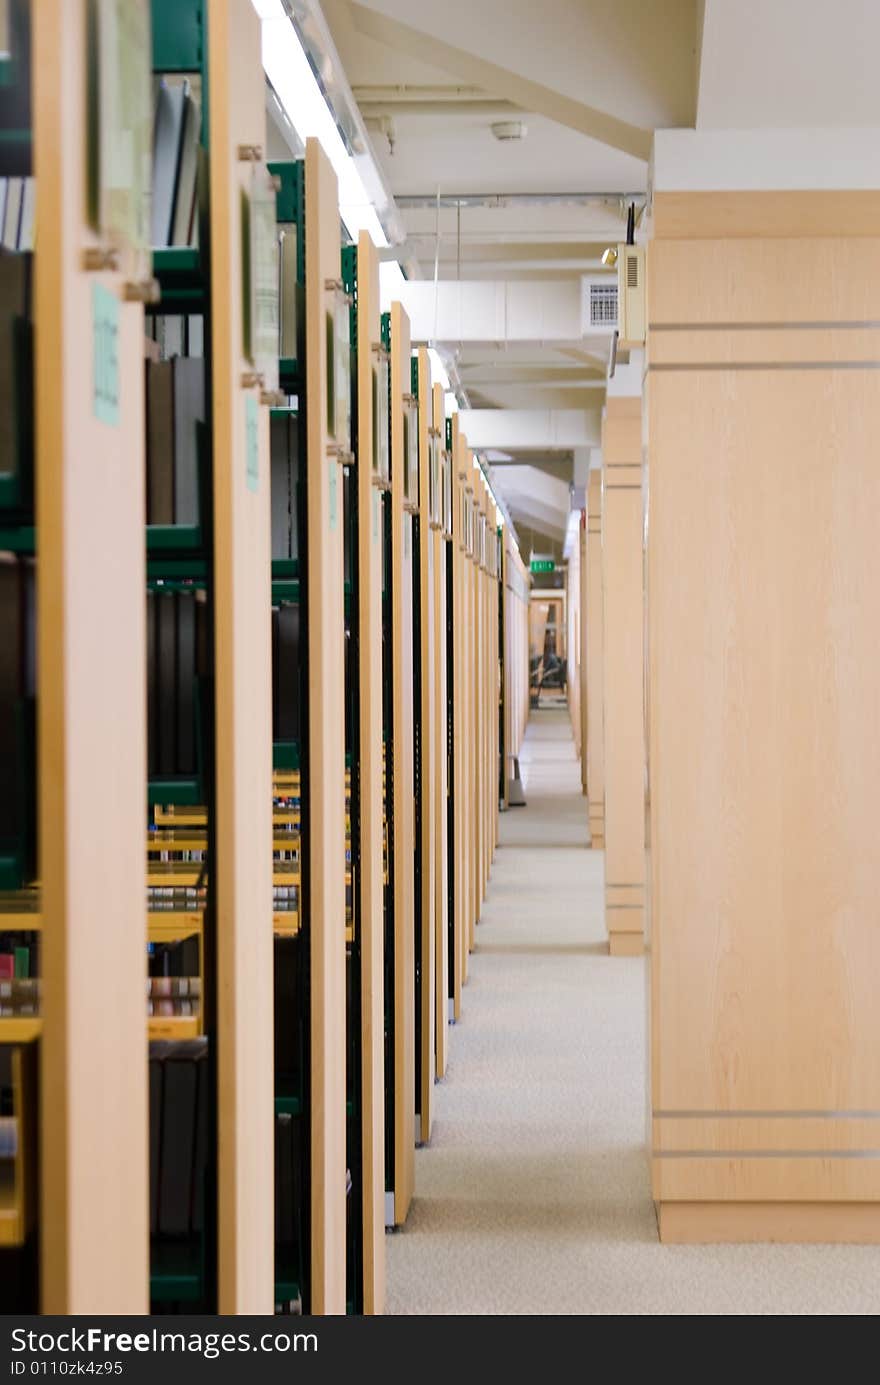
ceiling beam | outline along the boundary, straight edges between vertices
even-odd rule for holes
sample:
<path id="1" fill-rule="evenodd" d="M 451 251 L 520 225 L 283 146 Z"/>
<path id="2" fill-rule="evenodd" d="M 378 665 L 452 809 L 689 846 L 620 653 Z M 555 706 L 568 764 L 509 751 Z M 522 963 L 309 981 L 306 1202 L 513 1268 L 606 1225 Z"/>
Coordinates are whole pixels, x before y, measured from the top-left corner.
<path id="1" fill-rule="evenodd" d="M 464 409 L 459 412 L 460 426 L 473 449 L 496 448 L 511 451 L 532 449 L 555 450 L 598 445 L 601 431 L 601 409 L 594 410 L 574 409 L 549 410 L 545 409 Z"/>
<path id="2" fill-rule="evenodd" d="M 431 62 L 467 82 L 519 106 L 524 110 L 544 117 L 646 162 L 651 154 L 652 132 L 616 118 L 455 46 L 444 42 L 416 28 L 403 24 L 352 0 L 349 9 L 356 29 L 363 35 L 422 61 L 430 54 Z"/>

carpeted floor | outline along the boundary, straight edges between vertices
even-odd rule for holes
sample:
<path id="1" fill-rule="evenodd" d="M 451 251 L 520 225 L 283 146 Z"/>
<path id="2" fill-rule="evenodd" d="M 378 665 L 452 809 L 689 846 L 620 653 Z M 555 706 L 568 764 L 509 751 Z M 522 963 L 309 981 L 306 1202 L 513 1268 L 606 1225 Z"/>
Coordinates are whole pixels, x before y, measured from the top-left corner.
<path id="1" fill-rule="evenodd" d="M 643 959 L 611 959 L 606 955 L 602 917 L 602 854 L 586 851 L 586 812 L 566 711 L 543 710 L 533 714 L 521 762 L 527 805 L 501 816 L 501 839 L 464 997 L 462 1021 L 451 1031 L 449 1074 L 438 1090 L 432 1143 L 416 1153 L 416 1196 L 405 1229 L 388 1238 L 388 1312 L 398 1314 L 866 1314 L 880 1313 L 880 1247 L 660 1247 L 657 1238 L 645 1157 L 645 984 Z"/>

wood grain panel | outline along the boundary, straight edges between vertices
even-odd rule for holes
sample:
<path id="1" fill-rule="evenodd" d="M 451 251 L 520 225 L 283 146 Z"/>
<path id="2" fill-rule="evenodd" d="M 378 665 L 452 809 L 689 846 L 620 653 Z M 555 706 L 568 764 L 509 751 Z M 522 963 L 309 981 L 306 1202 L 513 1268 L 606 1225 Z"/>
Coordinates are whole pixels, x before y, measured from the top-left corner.
<path id="1" fill-rule="evenodd" d="M 787 191 L 724 191 L 656 192 L 653 199 L 652 214 L 655 237 L 712 240 L 759 237 L 812 238 L 832 237 L 837 240 L 875 236 L 880 219 L 880 192 L 873 190 L 830 191 L 791 190 Z"/>
<path id="2" fill-rule="evenodd" d="M 869 373 L 659 376 L 651 381 L 651 515 L 653 819 L 656 1044 L 665 1058 L 654 1098 L 659 1108 L 855 1108 L 879 1106 L 873 997 L 880 977 L 880 960 L 875 947 L 880 840 L 874 832 L 871 805 L 880 754 L 880 668 L 875 657 L 873 593 L 880 577 L 873 521 L 880 498 L 880 476 L 871 462 L 880 415 L 880 379 Z M 687 432 L 663 421 L 687 417 Z M 687 1008 L 674 1001 L 687 988 Z"/>
<path id="3" fill-rule="evenodd" d="M 405 1223 L 414 1187 L 415 1110 L 414 846 L 413 747 L 413 545 L 411 516 L 404 512 L 404 420 L 403 395 L 410 393 L 411 348 L 409 320 L 400 303 L 394 303 L 391 312 L 391 370 L 392 572 L 394 774 L 393 779 L 395 992 L 394 999 L 395 1108 L 394 1209 L 395 1225 Z"/>
<path id="4" fill-rule="evenodd" d="M 643 890 L 645 878 L 644 656 L 643 501 L 641 486 L 641 398 L 608 398 L 603 427 L 602 567 L 603 597 L 603 631 L 606 925 L 610 938 L 615 932 L 631 934 L 643 931 Z"/>
<path id="5" fill-rule="evenodd" d="M 645 949 L 643 930 L 643 924 L 640 922 L 638 927 L 633 931 L 628 931 L 623 926 L 614 926 L 609 932 L 609 956 L 640 956 Z M 614 919 L 615 925 L 621 921 Z"/>
<path id="6" fill-rule="evenodd" d="M 602 512 L 602 479 L 600 470 L 592 470 L 589 478 L 586 552 L 587 560 L 587 618 L 586 643 L 588 702 L 587 725 L 587 781 L 589 821 L 592 848 L 604 847 L 605 810 L 604 733 L 603 609 L 601 536 Z"/>
<path id="7" fill-rule="evenodd" d="M 419 444 L 419 498 L 420 518 L 418 563 L 420 567 L 421 703 L 421 838 L 422 856 L 421 917 L 417 924 L 421 931 L 421 1085 L 419 1111 L 420 1120 L 419 1139 L 424 1144 L 430 1139 L 433 1116 L 433 1094 L 435 1075 L 435 975 L 438 923 L 437 913 L 436 844 L 437 784 L 435 726 L 436 714 L 434 671 L 436 654 L 434 565 L 435 557 L 435 535 L 430 526 L 429 484 L 429 430 L 432 425 L 433 411 L 429 360 L 426 346 L 418 351 Z"/>
<path id="8" fill-rule="evenodd" d="M 565 575 L 567 630 L 566 646 L 567 660 L 568 707 L 576 756 L 580 762 L 582 746 L 581 701 L 581 641 L 580 636 L 581 614 L 581 594 L 580 531 L 572 544 Z"/>
<path id="9" fill-rule="evenodd" d="M 475 925 L 479 920 L 484 897 L 487 864 L 486 817 L 485 808 L 487 760 L 486 755 L 486 678 L 486 614 L 484 584 L 484 575 L 475 555 L 473 562 L 473 587 L 474 613 L 472 634 L 474 654 L 474 757 L 475 833 L 474 842 L 475 892 L 471 939 L 471 948 L 475 943 Z M 475 505 L 475 535 L 479 535 L 480 523 L 483 510 L 480 479 L 471 453 L 471 473 Z"/>
<path id="10" fill-rule="evenodd" d="M 580 696 L 580 759 L 582 792 L 586 795 L 588 790 L 588 721 L 589 717 L 588 654 L 589 632 L 588 583 L 588 560 L 587 511 L 584 512 L 578 543 L 579 563 L 579 602 L 581 614 L 581 648 L 579 672 Z"/>
<path id="11" fill-rule="evenodd" d="M 358 242 L 357 275 L 358 302 L 357 327 L 358 454 L 357 465 L 360 698 L 360 853 L 362 1156 L 363 1200 L 363 1289 L 365 1314 L 382 1314 L 385 1300 L 385 1179 L 383 809 L 382 622 L 382 552 L 381 491 L 373 484 L 373 373 L 376 357 L 374 348 L 381 345 L 378 253 L 367 231 L 361 231 Z"/>
<path id="12" fill-rule="evenodd" d="M 837 330 L 802 326 L 794 328 L 751 328 L 688 330 L 658 327 L 652 330 L 649 366 L 654 369 L 672 366 L 719 365 L 740 364 L 752 370 L 757 362 L 774 365 L 816 363 L 825 364 L 880 363 L 880 326 L 872 329 L 851 327 Z"/>
<path id="13" fill-rule="evenodd" d="M 436 1076 L 442 1078 L 446 1071 L 448 1045 L 449 993 L 449 958 L 447 942 L 448 898 L 448 843 L 447 675 L 446 640 L 447 603 L 446 580 L 447 543 L 440 530 L 431 534 L 434 545 L 433 576 L 435 622 L 432 658 L 432 676 L 434 684 L 434 718 L 432 726 L 435 761 L 435 875 L 437 928 L 435 970 Z M 445 414 L 443 387 L 436 383 L 432 390 L 432 426 L 438 431 L 441 450 L 445 448 Z"/>
<path id="14" fill-rule="evenodd" d="M 81 253 L 96 241 L 85 225 L 87 16 L 84 0 L 49 0 L 31 8 L 35 177 L 39 187 L 35 265 L 36 517 L 39 538 L 38 599 L 38 812 L 42 891 L 43 1037 L 41 1043 L 41 1311 L 56 1314 L 142 1314 L 148 1311 L 148 1207 L 145 976 L 145 897 L 144 814 L 146 798 L 143 309 L 131 303 L 119 305 L 119 420 L 116 426 L 99 421 L 93 413 L 93 290 L 97 282 L 121 299 L 122 274 L 90 276 L 81 271 Z"/>
<path id="15" fill-rule="evenodd" d="M 756 1115 L 654 1116 L 653 1137 L 655 1151 L 725 1152 L 796 1151 L 818 1151 L 880 1154 L 880 1115 L 794 1114 Z"/>
<path id="16" fill-rule="evenodd" d="M 342 480 L 338 461 L 328 451 L 326 315 L 334 302 L 326 285 L 339 280 L 341 269 L 337 179 L 316 138 L 306 144 L 306 332 L 307 366 L 309 704 L 309 823 L 311 1006 L 311 1312 L 322 1314 L 345 1313 L 346 1131 L 345 1000 L 344 610 Z"/>
<path id="17" fill-rule="evenodd" d="M 454 901 L 453 1017 L 456 1022 L 461 1016 L 461 993 L 463 981 L 463 924 L 466 914 L 466 866 L 467 799 L 465 789 L 466 722 L 465 715 L 464 640 L 464 555 L 462 549 L 463 537 L 460 500 L 462 485 L 460 470 L 461 441 L 459 433 L 458 414 L 452 416 L 452 507 L 453 535 L 451 547 L 453 602 L 453 809 Z"/>
<path id="18" fill-rule="evenodd" d="M 456 835 L 456 961 L 457 971 L 454 1016 L 457 1021 L 461 1012 L 461 989 L 468 979 L 469 922 L 472 896 L 471 869 L 472 837 L 472 780 L 470 776 L 471 732 L 472 649 L 470 639 L 470 577 L 472 566 L 463 549 L 464 537 L 461 522 L 461 493 L 467 487 L 467 439 L 460 433 L 456 414 L 453 419 L 453 469 L 456 480 L 454 500 L 454 585 L 456 594 L 455 627 L 455 818 L 460 830 Z"/>
<path id="19" fill-rule="evenodd" d="M 673 324 L 720 326 L 726 325 L 876 323 L 880 320 L 880 242 L 877 238 L 851 239 L 832 237 L 825 239 L 773 239 L 730 241 L 655 240 L 650 244 L 647 283 L 651 351 L 656 348 L 655 327 Z"/>
<path id="20" fill-rule="evenodd" d="M 211 69 L 210 170 L 215 566 L 218 1072 L 218 1306 L 220 1313 L 270 1313 L 274 1302 L 272 938 L 272 829 L 269 430 L 267 410 L 259 410 L 257 489 L 249 488 L 245 410 L 243 296 L 229 287 L 242 282 L 241 195 L 250 186 L 251 168 L 236 157 L 240 144 L 265 146 L 265 98 L 260 56 L 261 26 L 248 0 L 210 1 L 208 12 Z"/>
<path id="21" fill-rule="evenodd" d="M 658 1223 L 661 1241 L 672 1244 L 773 1242 L 782 1243 L 826 1242 L 831 1243 L 876 1244 L 880 1239 L 880 1208 L 875 1202 L 780 1202 L 774 1203 L 671 1202 L 658 1205 Z"/>
<path id="22" fill-rule="evenodd" d="M 764 1202 L 771 1203 L 800 1202 L 880 1202 L 880 1157 L 875 1153 L 824 1153 L 815 1157 L 806 1152 L 794 1157 L 781 1152 L 767 1152 L 754 1156 L 721 1154 L 717 1156 L 655 1157 L 653 1161 L 653 1191 L 656 1202 L 695 1201 Z"/>

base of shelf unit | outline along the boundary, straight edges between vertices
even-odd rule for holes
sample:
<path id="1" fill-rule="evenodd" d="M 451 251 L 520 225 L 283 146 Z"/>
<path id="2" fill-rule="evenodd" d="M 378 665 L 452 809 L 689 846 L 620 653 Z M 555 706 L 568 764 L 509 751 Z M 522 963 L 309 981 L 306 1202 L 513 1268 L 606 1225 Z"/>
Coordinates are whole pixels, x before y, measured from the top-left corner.
<path id="1" fill-rule="evenodd" d="M 661 1202 L 656 1205 L 660 1241 L 667 1244 L 777 1243 L 829 1244 L 880 1244 L 880 1203 L 818 1202 L 765 1203 L 733 1202 Z"/>
<path id="2" fill-rule="evenodd" d="M 202 1032 L 201 1016 L 173 1016 L 167 1017 L 147 1016 L 148 1040 L 181 1040 L 192 1039 L 200 1037 Z"/>
<path id="3" fill-rule="evenodd" d="M 150 941 L 175 941 L 201 931 L 203 926 L 203 914 L 195 912 L 151 911 L 148 915 L 148 937 Z"/>
<path id="4" fill-rule="evenodd" d="M 154 813 L 154 826 L 159 827 L 170 828 L 193 827 L 207 827 L 207 813 L 205 809 L 197 807 L 188 811 L 171 813 L 164 812 L 160 810 Z"/>
<path id="5" fill-rule="evenodd" d="M 11 912 L 0 911 L 0 932 L 6 932 L 41 931 L 43 925 L 42 914 L 28 911 L 19 911 Z"/>
<path id="6" fill-rule="evenodd" d="M 10 1248 L 20 1246 L 25 1242 L 25 1232 L 21 1212 L 16 1208 L 0 1208 L 0 1247 Z"/>
<path id="7" fill-rule="evenodd" d="M 609 955 L 613 957 L 634 956 L 641 956 L 644 952 L 644 938 L 641 932 L 626 933 L 616 932 L 609 936 Z"/>
<path id="8" fill-rule="evenodd" d="M 176 805 L 197 807 L 204 803 L 204 796 L 199 779 L 153 779 L 148 782 L 148 806 L 169 806 Z"/>
<path id="9" fill-rule="evenodd" d="M 29 1043 L 39 1038 L 42 1032 L 42 1018 L 37 1016 L 32 1017 L 22 1016 L 0 1016 L 0 1044 L 24 1044 Z"/>

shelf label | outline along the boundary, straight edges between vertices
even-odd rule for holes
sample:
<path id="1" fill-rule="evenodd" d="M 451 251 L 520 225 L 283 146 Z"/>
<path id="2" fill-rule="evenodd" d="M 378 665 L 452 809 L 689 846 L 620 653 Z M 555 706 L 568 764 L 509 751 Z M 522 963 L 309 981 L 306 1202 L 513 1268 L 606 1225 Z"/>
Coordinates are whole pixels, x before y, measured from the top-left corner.
<path id="1" fill-rule="evenodd" d="M 245 399 L 246 461 L 246 481 L 248 490 L 256 493 L 259 488 L 259 413 L 256 397 L 249 392 Z"/>
<path id="2" fill-rule="evenodd" d="M 263 388 L 269 392 L 277 392 L 279 384 L 279 245 L 276 215 L 276 192 L 274 183 L 265 164 L 257 163 L 252 166 L 250 185 L 246 193 L 247 208 L 242 246 L 244 262 L 245 296 L 245 354 L 263 378 Z"/>
<path id="3" fill-rule="evenodd" d="M 95 283 L 92 294 L 93 328 L 93 415 L 102 422 L 115 427 L 119 424 L 119 370 L 118 347 L 119 325 L 119 302 L 115 294 L 100 283 Z"/>
<path id="4" fill-rule="evenodd" d="M 338 475 L 338 463 L 334 457 L 329 462 L 329 471 L 328 475 L 329 487 L 328 491 L 329 513 L 329 527 L 331 531 L 335 531 L 337 524 L 337 497 Z"/>

